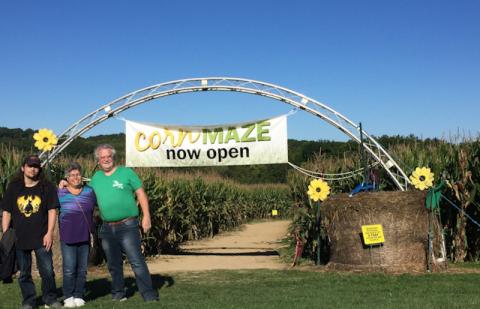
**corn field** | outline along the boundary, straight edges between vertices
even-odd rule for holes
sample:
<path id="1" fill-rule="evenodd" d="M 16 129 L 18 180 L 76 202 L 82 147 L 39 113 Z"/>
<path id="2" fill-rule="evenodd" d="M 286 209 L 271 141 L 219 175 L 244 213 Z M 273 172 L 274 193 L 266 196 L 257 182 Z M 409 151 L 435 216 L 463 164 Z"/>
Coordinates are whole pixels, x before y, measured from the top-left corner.
<path id="1" fill-rule="evenodd" d="M 143 171 L 140 176 L 144 181 L 145 188 L 149 195 L 152 215 L 153 226 L 151 234 L 151 239 L 147 239 L 145 243 L 148 252 L 159 253 L 174 249 L 183 241 L 199 239 L 205 237 L 211 237 L 220 232 L 232 229 L 250 220 L 266 218 L 270 216 L 272 209 L 276 209 L 284 216 L 288 216 L 290 205 L 290 193 L 288 187 L 283 185 L 242 186 L 211 175 L 168 175 L 153 171 Z"/>
<path id="2" fill-rule="evenodd" d="M 461 212 L 444 199 L 441 200 L 440 208 L 444 234 L 446 241 L 449 260 L 456 262 L 461 262 L 466 260 L 475 261 L 480 260 L 480 227 L 474 222 L 468 219 L 465 213 L 480 223 L 480 140 L 466 139 L 456 139 L 450 142 L 438 140 L 408 144 L 397 144 L 387 150 L 409 176 L 416 167 L 426 166 L 431 168 L 435 175 L 435 185 L 443 180 L 448 184 L 442 193 L 447 199 L 459 207 Z M 322 229 L 318 230 L 316 226 L 316 204 L 309 200 L 306 191 L 311 178 L 291 171 L 288 176 L 293 198 L 293 222 L 292 229 L 300 226 L 307 241 L 304 252 L 304 257 L 314 258 L 317 247 L 317 233 L 324 234 Z M 312 171 L 327 173 L 338 173 L 351 171 L 359 168 L 360 157 L 358 153 L 346 154 L 342 157 L 327 157 L 320 153 L 302 167 Z M 362 182 L 362 174 L 355 177 L 335 182 L 329 182 L 333 194 L 341 192 L 349 192 L 358 184 Z M 384 172 L 380 170 L 380 190 L 395 190 L 396 188 Z M 322 256 L 329 255 L 325 239 L 322 243 Z"/>
<path id="3" fill-rule="evenodd" d="M 149 198 L 152 221 L 152 229 L 148 234 L 143 236 L 142 245 L 145 254 L 150 255 L 177 250 L 180 243 L 205 237 L 211 237 L 222 231 L 230 230 L 248 221 L 266 218 L 271 216 L 272 210 L 276 209 L 281 217 L 288 217 L 291 204 L 291 198 L 289 186 L 277 184 L 265 185 L 240 185 L 222 178 L 216 174 L 168 172 L 153 168 L 149 169 L 135 169 L 142 180 L 147 194 Z M 82 166 L 84 176 L 89 178 L 94 174 L 96 167 L 93 156 L 89 158 L 81 157 L 75 158 L 60 156 L 47 169 L 51 180 L 56 184 L 63 176 L 63 171 L 69 162 L 76 161 Z M 4 194 L 8 181 L 19 169 L 21 161 L 25 154 L 3 146 L 0 164 L 0 174 L 2 181 L 0 197 Z"/>
<path id="4" fill-rule="evenodd" d="M 311 178 L 292 170 L 288 174 L 288 185 L 242 185 L 225 179 L 211 172 L 207 173 L 167 172 L 160 169 L 137 169 L 150 200 L 153 227 L 150 233 L 143 238 L 143 245 L 146 254 L 156 254 L 176 250 L 181 242 L 212 236 L 219 232 L 234 228 L 247 221 L 269 217 L 272 209 L 277 209 L 282 217 L 293 218 L 292 231 L 296 226 L 300 227 L 307 241 L 304 252 L 304 257 L 314 258 L 317 245 L 317 233 L 323 235 L 323 231 L 316 226 L 317 204 L 310 202 L 306 192 Z M 467 260 L 476 261 L 480 260 L 480 231 L 478 226 L 467 218 L 466 214 L 480 222 L 480 140 L 458 138 L 450 142 L 438 140 L 404 144 L 396 144 L 389 147 L 388 151 L 400 165 L 406 173 L 410 174 L 416 167 L 425 166 L 430 167 L 435 174 L 436 184 L 442 179 L 446 181 L 447 185 L 442 194 L 459 207 L 462 211 L 457 210 L 443 199 L 440 204 L 442 221 L 449 259 L 455 263 Z M 339 173 L 352 171 L 360 167 L 360 153 L 346 153 L 340 157 L 327 156 L 320 152 L 301 167 L 313 171 L 327 173 Z M 1 154 L 0 159 L 0 198 L 3 194 L 8 180 L 18 169 L 24 154 L 12 148 L 0 145 Z M 84 176 L 91 177 L 95 171 L 96 165 L 92 157 L 70 157 L 60 156 L 48 168 L 52 181 L 57 182 L 62 176 L 63 168 L 72 160 L 79 162 L 84 169 Z M 329 183 L 332 193 L 349 192 L 364 179 L 360 173 L 354 177 Z M 384 172 L 380 170 L 380 190 L 394 190 L 397 189 Z M 322 241 L 322 251 L 328 251 L 326 241 Z"/>

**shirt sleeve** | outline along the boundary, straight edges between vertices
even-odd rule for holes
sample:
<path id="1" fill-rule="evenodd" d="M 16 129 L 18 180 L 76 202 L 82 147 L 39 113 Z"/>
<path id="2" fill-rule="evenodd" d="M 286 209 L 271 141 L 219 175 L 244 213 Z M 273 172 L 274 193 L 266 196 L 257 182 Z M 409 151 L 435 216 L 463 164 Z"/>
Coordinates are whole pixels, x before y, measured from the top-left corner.
<path id="1" fill-rule="evenodd" d="M 57 193 L 57 190 L 53 184 L 50 183 L 46 186 L 48 186 L 47 207 L 48 210 L 60 208 L 60 205 Z"/>
<path id="2" fill-rule="evenodd" d="M 88 198 L 90 203 L 94 206 L 93 208 L 97 205 L 97 201 L 95 193 L 93 189 L 93 188 L 88 185 L 87 185 L 83 188 L 87 190 L 88 190 Z"/>
<path id="3" fill-rule="evenodd" d="M 1 206 L 2 210 L 4 210 L 10 213 L 12 213 L 13 199 L 13 190 L 12 185 L 10 185 L 8 186 L 3 199 L 0 206 Z"/>
<path id="4" fill-rule="evenodd" d="M 134 190 L 135 191 L 142 187 L 142 182 L 138 176 L 133 169 L 129 168 L 127 168 L 129 179 L 131 185 Z"/>
<path id="5" fill-rule="evenodd" d="M 88 181 L 88 185 L 93 188 L 95 186 L 96 178 L 97 180 L 97 175 L 98 171 L 96 172 L 95 173 L 91 178 L 89 183 Z"/>
<path id="6" fill-rule="evenodd" d="M 60 200 L 66 193 L 67 189 L 65 188 L 58 188 L 57 191 L 57 195 Z"/>

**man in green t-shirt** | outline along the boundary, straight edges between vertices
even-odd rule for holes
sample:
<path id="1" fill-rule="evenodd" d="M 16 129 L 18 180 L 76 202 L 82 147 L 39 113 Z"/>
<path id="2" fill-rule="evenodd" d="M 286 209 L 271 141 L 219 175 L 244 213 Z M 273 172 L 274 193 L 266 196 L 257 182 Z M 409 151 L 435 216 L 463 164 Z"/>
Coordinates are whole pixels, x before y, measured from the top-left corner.
<path id="1" fill-rule="evenodd" d="M 122 253 L 126 254 L 135 276 L 138 288 L 145 301 L 158 301 L 158 292 L 153 287 L 150 274 L 141 251 L 141 242 L 139 230 L 139 208 L 135 199 L 135 195 L 143 214 L 141 225 L 143 230 L 146 234 L 151 228 L 151 221 L 147 194 L 142 187 L 142 182 L 134 171 L 129 168 L 115 165 L 115 150 L 111 145 L 105 144 L 97 147 L 94 152 L 97 161 L 101 170 L 97 171 L 92 178 L 90 185 L 94 190 L 103 222 L 99 233 L 106 256 L 109 270 L 112 277 L 112 296 L 113 300 L 121 301 L 126 300 L 123 268 Z"/>

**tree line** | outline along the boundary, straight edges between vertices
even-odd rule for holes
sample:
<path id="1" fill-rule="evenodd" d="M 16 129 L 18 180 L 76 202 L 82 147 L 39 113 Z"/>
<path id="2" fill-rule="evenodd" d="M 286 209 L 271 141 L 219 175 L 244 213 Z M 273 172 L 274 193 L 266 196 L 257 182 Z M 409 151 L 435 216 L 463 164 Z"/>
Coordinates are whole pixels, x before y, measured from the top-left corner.
<path id="1" fill-rule="evenodd" d="M 240 183 L 250 184 L 255 183 L 287 183 L 287 174 L 290 168 L 288 164 L 276 164 L 274 165 L 232 166 L 210 167 L 180 168 L 184 171 L 213 172 Z M 301 140 L 289 139 L 288 144 L 289 162 L 300 166 L 313 159 L 316 154 L 321 152 L 324 157 L 341 158 L 347 153 L 354 153 L 360 151 L 359 146 L 356 142 L 350 140 L 345 142 L 340 141 L 322 140 L 313 141 L 309 140 Z M 77 137 L 62 153 L 67 156 L 72 157 L 79 157 L 92 156 L 94 148 L 98 145 L 104 143 L 108 143 L 116 148 L 119 159 L 123 160 L 125 153 L 125 133 L 120 133 L 116 134 L 100 135 L 86 137 Z M 33 135 L 35 131 L 31 129 L 10 128 L 0 127 L 0 144 L 10 147 L 13 147 L 21 151 L 33 153 L 37 152 L 33 145 Z M 435 143 L 439 140 L 433 139 L 422 140 L 412 135 L 406 136 L 385 136 L 387 135 L 376 138 L 386 149 L 392 145 L 403 144 L 411 145 L 429 143 Z"/>

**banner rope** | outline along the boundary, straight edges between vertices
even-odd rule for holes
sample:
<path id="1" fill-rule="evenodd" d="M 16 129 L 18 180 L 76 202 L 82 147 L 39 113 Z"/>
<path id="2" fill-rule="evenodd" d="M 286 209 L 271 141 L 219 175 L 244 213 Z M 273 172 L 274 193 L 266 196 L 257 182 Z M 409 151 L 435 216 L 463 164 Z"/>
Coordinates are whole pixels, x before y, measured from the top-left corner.
<path id="1" fill-rule="evenodd" d="M 480 224 L 470 216 L 462 209 L 455 204 L 447 198 L 442 194 L 441 193 L 441 197 L 445 200 L 452 206 L 458 210 L 460 212 L 461 212 L 476 225 L 477 225 L 478 228 L 480 228 Z"/>
<path id="2" fill-rule="evenodd" d="M 284 115 L 287 117 L 292 116 L 292 115 L 296 114 L 299 108 L 297 107 L 294 108 L 289 111 L 289 112 Z M 282 116 L 281 114 L 280 116 Z"/>
<path id="3" fill-rule="evenodd" d="M 321 178 L 325 180 L 334 181 L 342 180 L 352 178 L 358 174 L 360 174 L 364 169 L 365 168 L 360 168 L 356 170 L 347 172 L 339 173 L 327 173 L 317 172 L 305 169 L 290 162 L 287 163 L 296 170 L 310 177 L 317 178 Z M 376 162 L 368 166 L 370 168 L 377 166 L 380 163 Z"/>
<path id="4" fill-rule="evenodd" d="M 116 115 L 113 116 L 113 117 L 118 120 L 125 122 L 128 121 L 126 118 Z"/>

